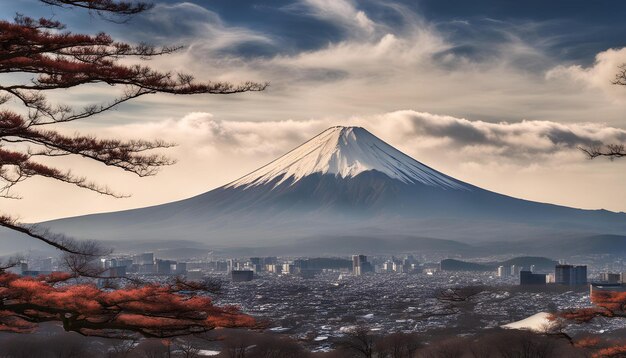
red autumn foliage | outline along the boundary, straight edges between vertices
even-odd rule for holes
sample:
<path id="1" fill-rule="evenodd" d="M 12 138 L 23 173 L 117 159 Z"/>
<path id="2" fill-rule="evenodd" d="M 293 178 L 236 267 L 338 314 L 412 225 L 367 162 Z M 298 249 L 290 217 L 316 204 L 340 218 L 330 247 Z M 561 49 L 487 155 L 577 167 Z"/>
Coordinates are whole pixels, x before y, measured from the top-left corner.
<path id="1" fill-rule="evenodd" d="M 619 357 L 621 358 L 626 357 L 626 345 L 620 345 L 602 349 L 598 351 L 591 356 L 594 358 L 602 358 Z"/>
<path id="2" fill-rule="evenodd" d="M 594 318 L 599 316 L 611 318 L 614 317 L 626 317 L 626 292 L 594 290 L 591 299 L 594 306 L 590 308 L 574 309 L 559 313 L 559 317 L 579 323 L 589 322 Z M 610 347 L 602 348 L 593 353 L 592 357 L 596 358 L 613 357 L 626 357 L 626 347 L 623 343 L 608 342 L 604 342 L 604 344 L 610 343 Z M 574 342 L 575 346 L 581 348 L 596 348 L 603 345 L 599 337 L 585 337 Z"/>
<path id="3" fill-rule="evenodd" d="M 580 348 L 591 348 L 596 347 L 600 344 L 600 339 L 598 337 L 594 337 L 588 336 L 590 337 L 584 337 L 579 339 L 574 342 L 574 346 Z"/>
<path id="4" fill-rule="evenodd" d="M 154 175 L 160 167 L 172 164 L 172 160 L 153 151 L 171 146 L 163 141 L 141 139 L 131 140 L 105 139 L 82 134 L 67 135 L 59 132 L 57 125 L 100 115 L 126 102 L 147 94 L 164 93 L 180 95 L 205 94 L 227 94 L 265 90 L 267 83 L 196 82 L 189 74 L 163 72 L 141 64 L 127 65 L 125 59 L 145 60 L 177 51 L 180 47 L 168 46 L 160 48 L 144 44 L 130 44 L 116 41 L 104 33 L 92 35 L 70 33 L 60 21 L 45 18 L 35 19 L 19 15 L 12 21 L 0 20 L 0 74 L 6 74 L 0 84 L 0 198 L 19 199 L 13 191 L 16 185 L 31 178 L 40 177 L 67 183 L 102 194 L 118 197 L 124 196 L 73 172 L 68 168 L 57 168 L 44 159 L 48 157 L 74 156 L 126 171 L 141 177 Z M 63 259 L 72 274 L 56 274 L 35 278 L 20 277 L 3 272 L 11 263 L 0 266 L 0 330 L 15 332 L 30 332 L 39 322 L 60 321 L 66 330 L 88 335 L 111 336 L 124 331 L 136 332 L 145 336 L 164 337 L 207 331 L 216 327 L 250 327 L 255 324 L 253 319 L 241 314 L 235 307 L 215 307 L 209 297 L 192 294 L 212 289 L 205 285 L 178 280 L 170 284 L 157 285 L 134 282 L 134 286 L 111 291 L 100 289 L 90 283 L 70 284 L 70 280 L 82 275 L 97 277 L 100 271 L 93 264 L 96 258 L 107 252 L 94 242 L 77 241 L 31 226 L 21 224 L 9 215 L 0 213 L 0 226 L 17 231 L 55 247 L 64 253 Z M 39 0 L 47 5 L 87 9 L 91 12 L 121 20 L 150 9 L 152 5 L 139 1 L 107 0 Z M 50 91 L 105 84 L 122 90 L 112 100 L 77 107 L 66 103 L 53 103 L 47 98 Z M 8 83 L 7 78 L 17 83 Z"/>
<path id="5" fill-rule="evenodd" d="M 23 277 L 3 272 L 0 276 L 0 298 L 2 306 L 0 313 L 0 331 L 29 332 L 36 328 L 37 323 L 52 321 L 62 322 L 64 329 L 82 334 L 108 337 L 115 336 L 121 331 L 129 331 L 136 332 L 148 337 L 168 337 L 192 333 L 203 332 L 219 327 L 256 327 L 255 319 L 241 313 L 235 306 L 220 307 L 214 306 L 210 297 L 186 294 L 182 294 L 175 285 L 162 285 L 152 284 L 109 291 L 102 290 L 91 284 L 60 284 L 74 276 L 68 274 L 36 277 Z"/>
<path id="6" fill-rule="evenodd" d="M 591 321 L 594 318 L 598 316 L 605 316 L 609 317 L 612 315 L 610 311 L 598 308 L 582 308 L 578 309 L 568 310 L 560 313 L 559 316 L 563 318 L 568 320 L 572 320 L 578 323 L 583 323 Z"/>
<path id="7" fill-rule="evenodd" d="M 596 306 L 601 307 L 615 314 L 626 314 L 626 292 L 612 291 L 601 291 L 595 290 L 591 298 L 592 301 Z"/>
<path id="8" fill-rule="evenodd" d="M 588 322 L 597 316 L 608 317 L 626 317 L 626 292 L 612 291 L 600 291 L 596 290 L 591 297 L 591 300 L 595 307 L 568 310 L 560 313 L 559 316 L 565 319 L 572 320 L 578 323 L 583 323 Z"/>

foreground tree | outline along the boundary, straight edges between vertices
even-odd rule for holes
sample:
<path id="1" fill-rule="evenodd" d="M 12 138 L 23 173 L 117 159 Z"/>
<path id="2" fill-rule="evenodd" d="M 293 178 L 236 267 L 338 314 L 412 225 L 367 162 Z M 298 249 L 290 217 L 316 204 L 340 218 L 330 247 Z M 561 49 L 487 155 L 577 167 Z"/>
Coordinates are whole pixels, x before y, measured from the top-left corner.
<path id="1" fill-rule="evenodd" d="M 379 338 L 370 329 L 365 326 L 357 326 L 346 332 L 345 338 L 339 343 L 340 349 L 354 357 L 373 358 L 376 352 L 376 343 Z"/>
<path id="2" fill-rule="evenodd" d="M 190 290 L 189 285 L 176 281 L 169 284 L 149 284 L 117 290 L 104 291 L 91 284 L 77 284 L 59 285 L 75 277 L 69 274 L 55 274 L 34 278 L 5 273 L 0 276 L 0 299 L 2 303 L 0 314 L 0 330 L 20 333 L 33 331 L 37 323 L 52 321 L 62 322 L 64 329 L 85 335 L 94 336 L 123 338 L 120 332 L 135 332 L 147 337 L 169 337 L 209 331 L 218 327 L 255 327 L 255 321 L 250 317 L 242 314 L 234 307 L 215 307 L 209 297 L 196 295 Z M 195 291 L 200 292 L 205 290 L 199 284 Z"/>
<path id="3" fill-rule="evenodd" d="M 610 318 L 617 317 L 626 317 L 626 292 L 614 291 L 604 291 L 594 290 L 591 299 L 591 300 L 595 307 L 568 310 L 560 313 L 560 317 L 580 323 L 585 323 L 590 321 L 596 317 L 606 317 Z"/>
<path id="4" fill-rule="evenodd" d="M 20 183 L 33 177 L 42 177 L 70 184 L 102 194 L 117 197 L 123 196 L 102 185 L 75 174 L 68 168 L 57 168 L 44 159 L 51 157 L 76 156 L 129 172 L 141 177 L 155 175 L 159 168 L 174 163 L 168 158 L 150 151 L 170 147 L 169 143 L 157 140 L 132 140 L 104 139 L 79 134 L 67 135 L 57 129 L 59 124 L 80 120 L 104 113 L 128 101 L 148 94 L 165 93 L 181 95 L 200 94 L 228 94 L 264 90 L 267 84 L 248 82 L 237 85 L 225 82 L 198 83 L 188 74 L 164 72 L 140 64 L 128 65 L 123 59 L 145 60 L 177 51 L 177 47 L 158 48 L 144 44 L 134 45 L 116 41 L 104 33 L 94 35 L 76 34 L 66 31 L 62 23 L 47 18 L 35 19 L 19 15 L 12 21 L 0 21 L 0 74 L 4 75 L 0 85 L 0 197 L 7 200 L 20 198 L 13 190 Z M 78 241 L 31 226 L 21 224 L 8 214 L 0 212 L 0 225 L 46 243 L 66 253 L 64 259 L 72 275 L 21 278 L 8 273 L 0 273 L 0 329 L 15 332 L 31 331 L 36 323 L 48 321 L 61 321 L 66 330 L 91 335 L 115 335 L 110 331 L 131 331 L 147 336 L 170 336 L 211 329 L 219 326 L 236 327 L 250 327 L 255 323 L 231 307 L 215 308 L 209 298 L 182 293 L 202 291 L 201 285 L 146 285 L 105 292 L 90 284 L 70 284 L 69 280 L 82 275 L 99 276 L 93 264 L 97 257 L 108 252 L 96 243 Z M 107 0 L 40 0 L 51 6 L 76 7 L 119 20 L 126 20 L 130 16 L 147 10 L 152 6 L 142 2 Z M 56 90 L 67 90 L 102 84 L 123 90 L 112 100 L 80 107 L 49 101 L 49 94 Z"/>
<path id="5" fill-rule="evenodd" d="M 626 292 L 612 291 L 604 291 L 594 290 L 591 299 L 595 307 L 568 310 L 558 314 L 558 317 L 581 324 L 586 323 L 597 317 L 612 318 L 622 318 L 626 317 Z M 575 345 L 585 348 L 591 352 L 593 357 L 622 357 L 626 356 L 626 340 L 616 341 L 610 341 L 602 340 L 598 337 L 587 337 L 576 342 Z"/>

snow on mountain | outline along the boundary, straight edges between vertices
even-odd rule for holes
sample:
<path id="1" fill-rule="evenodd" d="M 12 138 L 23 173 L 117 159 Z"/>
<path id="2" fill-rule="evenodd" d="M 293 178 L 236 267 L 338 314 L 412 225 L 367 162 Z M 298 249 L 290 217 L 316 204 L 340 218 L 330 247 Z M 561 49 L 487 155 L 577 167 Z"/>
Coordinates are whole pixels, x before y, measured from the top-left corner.
<path id="1" fill-rule="evenodd" d="M 274 182 L 274 188 L 290 179 L 292 185 L 301 179 L 315 173 L 324 174 L 331 174 L 343 178 L 352 178 L 364 172 L 374 170 L 385 174 L 391 178 L 399 180 L 406 184 L 415 183 L 420 183 L 445 189 L 470 190 L 470 187 L 443 174 L 415 160 L 389 145 L 363 128 L 359 127 L 347 127 L 337 126 L 330 128 L 276 160 L 257 170 L 227 185 L 226 188 L 247 188 Z"/>

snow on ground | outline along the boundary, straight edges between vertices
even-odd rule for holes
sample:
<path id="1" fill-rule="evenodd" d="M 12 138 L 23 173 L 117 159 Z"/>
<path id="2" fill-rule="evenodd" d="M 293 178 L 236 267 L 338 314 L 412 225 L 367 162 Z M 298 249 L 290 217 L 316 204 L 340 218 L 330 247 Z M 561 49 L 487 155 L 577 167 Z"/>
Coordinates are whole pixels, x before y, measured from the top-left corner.
<path id="1" fill-rule="evenodd" d="M 550 314 L 546 312 L 540 312 L 536 314 L 524 319 L 519 321 L 506 324 L 501 327 L 503 328 L 510 329 L 514 329 L 529 330 L 539 332 L 544 331 L 554 323 L 550 319 L 549 321 Z"/>

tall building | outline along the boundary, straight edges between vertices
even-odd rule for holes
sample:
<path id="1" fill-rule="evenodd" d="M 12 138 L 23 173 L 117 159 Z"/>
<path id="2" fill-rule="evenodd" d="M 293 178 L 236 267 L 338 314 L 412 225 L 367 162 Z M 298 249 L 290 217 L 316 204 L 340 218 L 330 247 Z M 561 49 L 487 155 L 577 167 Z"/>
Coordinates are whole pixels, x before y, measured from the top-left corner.
<path id="1" fill-rule="evenodd" d="M 545 285 L 546 283 L 546 275 L 544 274 L 535 274 L 530 271 L 527 271 L 523 270 L 525 271 L 520 271 L 520 285 Z"/>
<path id="2" fill-rule="evenodd" d="M 282 273 L 282 265 L 276 264 L 267 264 L 266 266 L 266 270 L 271 273 L 275 273 L 278 274 Z"/>
<path id="3" fill-rule="evenodd" d="M 612 273 L 601 273 L 601 282 L 606 283 L 620 283 L 621 279 L 620 278 L 620 274 Z"/>
<path id="4" fill-rule="evenodd" d="M 571 265 L 563 264 L 559 264 L 555 266 L 555 283 L 558 284 L 569 285 L 571 281 L 571 277 L 573 272 L 573 266 Z"/>
<path id="5" fill-rule="evenodd" d="M 499 266 L 497 270 L 497 277 L 505 277 L 510 275 L 508 269 L 507 271 L 507 267 L 503 266 Z"/>
<path id="6" fill-rule="evenodd" d="M 117 266 L 120 267 L 129 267 L 133 264 L 133 260 L 131 259 L 125 258 L 127 259 L 117 259 Z"/>
<path id="7" fill-rule="evenodd" d="M 565 285 L 583 285 L 587 284 L 587 266 L 583 265 L 574 266 L 567 264 L 559 264 L 555 266 L 555 283 Z"/>
<path id="8" fill-rule="evenodd" d="M 187 263 L 185 262 L 177 262 L 175 265 L 175 273 L 178 274 L 185 274 L 187 271 Z"/>
<path id="9" fill-rule="evenodd" d="M 403 264 L 401 264 L 394 262 L 392 267 L 394 272 L 398 273 L 402 273 L 405 272 L 405 269 Z M 362 271 L 364 271 L 363 269 L 362 267 Z"/>
<path id="10" fill-rule="evenodd" d="M 587 266 L 585 265 L 574 266 L 574 275 L 575 279 L 573 285 L 585 285 L 588 283 L 587 276 Z"/>
<path id="11" fill-rule="evenodd" d="M 231 271 L 231 278 L 233 282 L 241 282 L 250 281 L 252 280 L 254 276 L 254 272 L 251 270 L 235 270 Z"/>
<path id="12" fill-rule="evenodd" d="M 520 273 L 520 271 L 524 268 L 519 266 L 513 265 L 511 265 L 510 270 L 510 275 L 516 277 L 518 277 Z"/>
<path id="13" fill-rule="evenodd" d="M 263 269 L 264 260 L 260 257 L 251 257 L 249 261 L 250 261 L 251 264 L 253 269 L 257 272 L 262 271 Z"/>
<path id="14" fill-rule="evenodd" d="M 162 260 L 158 259 L 160 260 L 156 260 L 156 272 L 160 274 L 164 274 L 167 275 L 172 274 L 172 268 L 176 268 L 175 267 L 177 263 L 176 261 L 168 260 Z"/>
<path id="15" fill-rule="evenodd" d="M 404 259 L 402 263 L 404 267 L 409 268 L 413 268 L 417 264 L 417 260 L 415 259 L 413 255 L 407 255 L 405 259 Z"/>
<path id="16" fill-rule="evenodd" d="M 141 265 L 152 264 L 154 263 L 154 253 L 142 253 L 144 254 L 134 256 L 133 259 L 133 263 Z"/>
<path id="17" fill-rule="evenodd" d="M 389 260 L 387 260 L 383 265 L 382 271 L 383 270 L 385 272 L 393 272 L 393 261 Z"/>
<path id="18" fill-rule="evenodd" d="M 364 271 L 364 266 L 368 265 L 367 264 L 367 256 L 363 255 L 354 255 L 352 256 L 353 266 L 353 274 L 359 276 L 357 275 L 362 275 L 365 270 Z"/>
<path id="19" fill-rule="evenodd" d="M 293 264 L 287 263 L 283 263 L 281 273 L 286 274 L 291 274 L 295 273 L 295 267 Z"/>
<path id="20" fill-rule="evenodd" d="M 152 274 L 157 273 L 157 265 L 153 263 L 147 263 L 145 264 L 137 265 L 138 273 L 147 274 Z"/>

